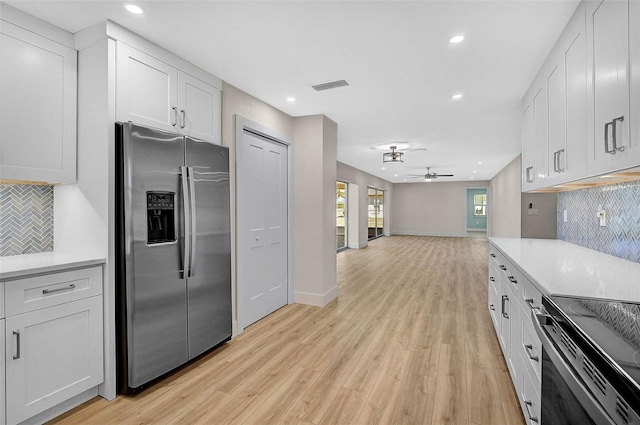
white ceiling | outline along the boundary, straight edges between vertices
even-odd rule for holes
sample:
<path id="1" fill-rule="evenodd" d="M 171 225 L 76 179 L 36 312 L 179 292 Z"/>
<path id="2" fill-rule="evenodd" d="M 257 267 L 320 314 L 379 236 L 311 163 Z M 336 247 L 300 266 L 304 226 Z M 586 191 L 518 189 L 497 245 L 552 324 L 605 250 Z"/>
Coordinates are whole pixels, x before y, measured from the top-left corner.
<path id="1" fill-rule="evenodd" d="M 456 175 L 440 181 L 488 180 L 520 153 L 520 99 L 577 5 L 577 0 L 495 1 L 469 1 L 132 1 L 145 9 L 145 15 L 134 16 L 125 11 L 121 1 L 11 1 L 7 3 L 73 33 L 92 25 L 109 19 L 154 42 L 239 88 L 293 116 L 324 114 L 338 123 L 338 160 L 392 182 L 402 182 L 410 174 L 424 174 L 428 165 L 432 172 Z M 406 152 L 403 164 L 382 164 L 382 151 L 372 150 L 371 146 L 405 141 L 412 148 L 428 149 Z M 348 80 L 350 86 L 323 92 L 313 91 L 312 85 L 338 79 Z M 460 33 L 467 38 L 460 44 L 449 44 L 449 38 Z M 454 93 L 463 93 L 463 99 L 451 100 Z M 285 99 L 290 96 L 297 98 L 293 104 Z"/>

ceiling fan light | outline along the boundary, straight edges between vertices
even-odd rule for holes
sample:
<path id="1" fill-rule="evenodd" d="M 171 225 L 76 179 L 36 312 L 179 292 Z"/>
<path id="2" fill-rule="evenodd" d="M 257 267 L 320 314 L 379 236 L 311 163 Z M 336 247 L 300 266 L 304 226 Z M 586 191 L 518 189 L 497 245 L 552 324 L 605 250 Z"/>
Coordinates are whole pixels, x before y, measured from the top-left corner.
<path id="1" fill-rule="evenodd" d="M 404 154 L 402 152 L 398 152 L 392 151 L 393 152 L 388 152 L 383 154 L 383 163 L 392 162 L 405 162 L 401 159 Z"/>

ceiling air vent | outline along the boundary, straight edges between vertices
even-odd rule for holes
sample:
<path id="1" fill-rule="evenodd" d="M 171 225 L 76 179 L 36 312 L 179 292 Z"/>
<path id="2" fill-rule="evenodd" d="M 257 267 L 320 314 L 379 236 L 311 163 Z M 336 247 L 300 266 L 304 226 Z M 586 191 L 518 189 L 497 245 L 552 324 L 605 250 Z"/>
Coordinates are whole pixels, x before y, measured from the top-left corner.
<path id="1" fill-rule="evenodd" d="M 335 81 L 314 85 L 311 87 L 317 91 L 321 91 L 342 87 L 350 85 L 344 80 L 337 80 L 339 81 Z"/>

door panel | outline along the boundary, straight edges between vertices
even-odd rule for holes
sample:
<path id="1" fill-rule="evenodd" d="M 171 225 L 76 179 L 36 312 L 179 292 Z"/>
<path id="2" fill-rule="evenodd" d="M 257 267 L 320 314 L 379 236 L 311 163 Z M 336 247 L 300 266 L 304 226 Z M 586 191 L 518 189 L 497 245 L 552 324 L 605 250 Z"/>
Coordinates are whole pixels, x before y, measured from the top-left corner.
<path id="1" fill-rule="evenodd" d="M 221 92 L 217 89 L 189 75 L 179 71 L 178 74 L 178 81 L 179 87 L 178 102 L 181 115 L 181 120 L 180 124 L 184 133 L 192 137 L 212 142 L 219 145 L 220 144 L 221 112 L 220 108 L 221 102 Z"/>
<path id="2" fill-rule="evenodd" d="M 175 131 L 177 124 L 177 107 L 177 69 L 153 57 L 118 41 L 117 50 L 117 108 L 116 112 L 117 120 L 124 122 L 129 121 L 168 131 Z"/>
<path id="3" fill-rule="evenodd" d="M 287 304 L 288 279 L 288 147 L 245 131 L 243 135 L 241 158 L 238 162 L 238 302 L 238 321 L 241 329 Z"/>
<path id="4" fill-rule="evenodd" d="M 231 261 L 229 209 L 230 205 L 229 180 L 229 153 L 227 148 L 200 141 L 186 138 L 186 165 L 193 168 L 196 212 L 195 236 L 196 240 L 196 254 L 192 276 L 187 279 L 188 309 L 188 331 L 189 359 L 193 358 L 231 336 Z"/>
<path id="5" fill-rule="evenodd" d="M 182 275 L 182 216 L 183 196 L 181 188 L 180 167 L 184 162 L 184 138 L 178 135 L 154 130 L 128 123 L 124 126 L 124 191 L 125 223 L 126 275 L 128 370 L 129 387 L 135 388 L 175 368 L 187 360 L 187 322 L 186 285 Z M 147 241 L 147 191 L 158 191 L 174 193 L 175 223 L 177 240 L 173 242 L 149 245 Z"/>

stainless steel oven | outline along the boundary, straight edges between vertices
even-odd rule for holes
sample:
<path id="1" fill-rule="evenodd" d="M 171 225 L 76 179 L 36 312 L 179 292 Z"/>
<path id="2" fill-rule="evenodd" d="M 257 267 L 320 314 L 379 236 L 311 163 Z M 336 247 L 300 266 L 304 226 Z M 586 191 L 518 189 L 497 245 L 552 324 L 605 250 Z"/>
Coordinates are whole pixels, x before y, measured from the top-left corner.
<path id="1" fill-rule="evenodd" d="M 629 425 L 640 425 L 640 386 L 637 379 L 640 375 L 640 349 L 624 337 L 595 313 L 596 309 L 588 307 L 597 301 L 563 297 L 543 297 L 542 307 L 532 312 L 534 326 L 542 344 L 541 425 Z"/>

